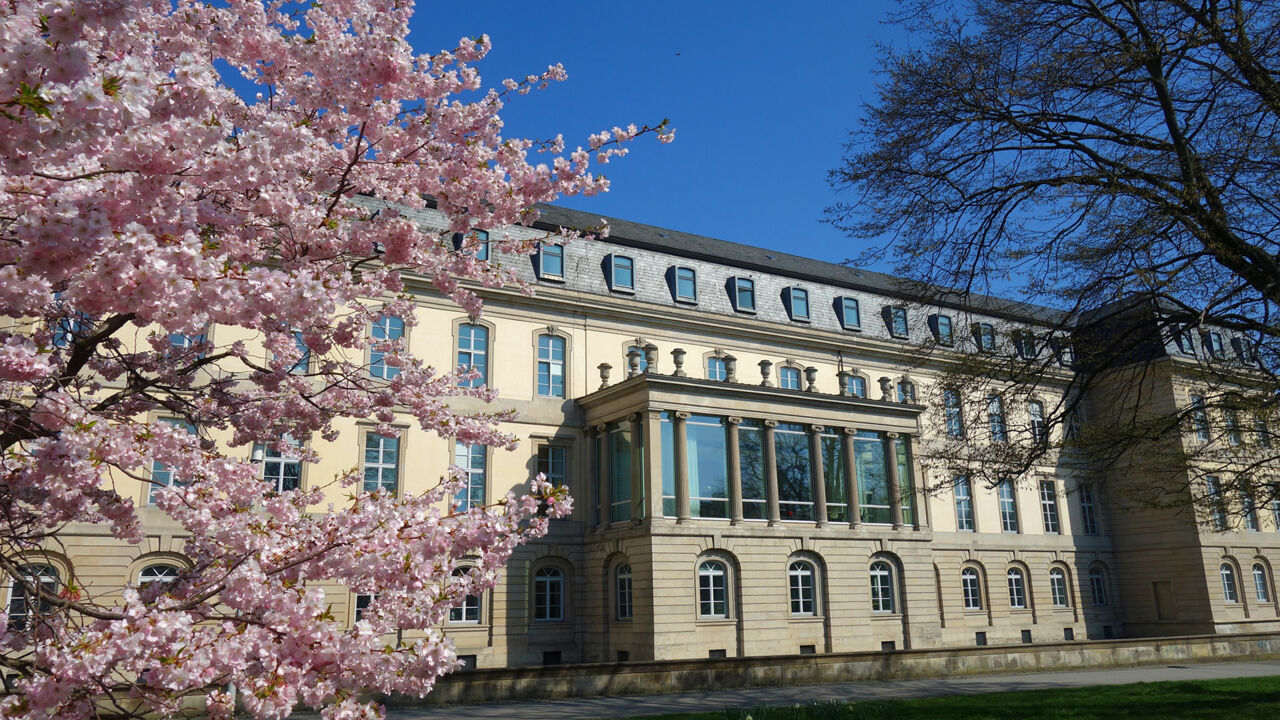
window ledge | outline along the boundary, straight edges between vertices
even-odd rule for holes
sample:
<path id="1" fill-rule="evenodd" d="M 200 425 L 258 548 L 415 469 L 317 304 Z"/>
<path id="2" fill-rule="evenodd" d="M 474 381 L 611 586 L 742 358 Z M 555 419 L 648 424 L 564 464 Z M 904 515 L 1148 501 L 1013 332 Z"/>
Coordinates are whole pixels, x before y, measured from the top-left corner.
<path id="1" fill-rule="evenodd" d="M 791 320 L 796 323 L 809 324 L 811 323 L 811 318 L 792 317 Z"/>
<path id="2" fill-rule="evenodd" d="M 676 297 L 672 299 L 677 304 L 689 306 L 696 306 L 698 302 L 697 298 L 688 298 Z"/>
<path id="3" fill-rule="evenodd" d="M 824 616 L 818 615 L 790 615 L 788 618 L 789 623 L 804 625 L 824 623 L 826 619 Z"/>
<path id="4" fill-rule="evenodd" d="M 565 284 L 565 280 L 564 276 L 539 275 L 537 279 L 541 282 L 548 282 L 556 284 Z"/>
<path id="5" fill-rule="evenodd" d="M 749 315 L 756 315 L 757 310 L 751 309 L 735 308 L 735 312 L 742 314 Z"/>
<path id="6" fill-rule="evenodd" d="M 610 289 L 611 293 L 633 296 L 637 293 L 634 288 L 611 287 Z"/>
<path id="7" fill-rule="evenodd" d="M 697 624 L 705 626 L 737 626 L 737 620 L 733 618 L 713 617 L 703 617 L 699 616 L 697 619 Z"/>
<path id="8" fill-rule="evenodd" d="M 861 333 L 863 330 L 861 326 L 842 325 L 842 329 L 846 331 L 855 332 Z"/>

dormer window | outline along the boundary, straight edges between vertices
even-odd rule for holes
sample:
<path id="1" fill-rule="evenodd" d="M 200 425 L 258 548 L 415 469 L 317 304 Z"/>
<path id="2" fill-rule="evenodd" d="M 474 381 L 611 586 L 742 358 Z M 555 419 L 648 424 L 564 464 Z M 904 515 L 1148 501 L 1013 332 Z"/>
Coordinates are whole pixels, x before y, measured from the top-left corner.
<path id="1" fill-rule="evenodd" d="M 1176 326 L 1173 331 L 1175 343 L 1180 353 L 1191 356 L 1195 356 L 1195 348 L 1192 334 L 1189 329 L 1183 326 Z"/>
<path id="2" fill-rule="evenodd" d="M 693 268 L 678 266 L 674 268 L 673 283 L 674 299 L 679 302 L 697 303 L 697 291 L 696 272 Z"/>
<path id="3" fill-rule="evenodd" d="M 467 233 L 455 233 L 453 238 L 456 249 L 473 253 L 477 260 L 485 261 L 489 260 L 489 232 L 482 230 L 472 230 Z"/>
<path id="4" fill-rule="evenodd" d="M 537 255 L 538 265 L 538 278 L 544 280 L 564 280 L 564 258 L 562 246 L 542 242 Z"/>
<path id="5" fill-rule="evenodd" d="M 860 330 L 861 326 L 859 301 L 855 298 L 849 297 L 839 297 L 837 300 L 837 311 L 841 325 L 845 330 Z"/>
<path id="6" fill-rule="evenodd" d="M 610 289 L 614 291 L 629 292 L 634 292 L 634 262 L 632 258 L 615 254 L 610 256 Z"/>
<path id="7" fill-rule="evenodd" d="M 954 345 L 954 330 L 952 318 L 947 315 L 938 314 L 931 317 L 931 324 L 935 339 L 938 344 L 943 346 L 950 347 Z"/>
<path id="8" fill-rule="evenodd" d="M 1237 355 L 1241 363 L 1250 365 L 1256 363 L 1256 354 L 1253 345 L 1247 338 L 1238 337 L 1231 340 Z"/>
<path id="9" fill-rule="evenodd" d="M 1222 360 L 1226 358 L 1225 349 L 1221 333 L 1210 331 L 1205 334 L 1205 343 L 1211 357 L 1216 360 Z"/>
<path id="10" fill-rule="evenodd" d="M 1054 345 L 1057 361 L 1062 367 L 1069 368 L 1074 367 L 1075 363 L 1075 358 L 1074 347 L 1069 343 L 1061 341 Z"/>
<path id="11" fill-rule="evenodd" d="M 807 322 L 810 320 L 809 299 L 808 291 L 800 288 L 791 287 L 786 289 L 785 294 L 785 298 L 788 311 L 790 318 L 794 321 Z"/>
<path id="12" fill-rule="evenodd" d="M 1024 359 L 1034 359 L 1038 353 L 1034 335 L 1029 331 L 1024 330 L 1014 331 L 1013 340 L 1017 353 Z"/>
<path id="13" fill-rule="evenodd" d="M 733 290 L 732 300 L 736 311 L 754 313 L 756 310 L 754 281 L 748 278 L 738 277 L 731 278 L 731 286 Z"/>
<path id="14" fill-rule="evenodd" d="M 979 350 L 985 353 L 993 353 L 995 350 L 995 332 L 993 326 L 989 323 L 974 323 L 973 330 L 975 341 Z"/>
<path id="15" fill-rule="evenodd" d="M 906 340 L 909 336 L 909 328 L 906 308 L 899 306 L 886 307 L 887 326 L 892 337 Z"/>

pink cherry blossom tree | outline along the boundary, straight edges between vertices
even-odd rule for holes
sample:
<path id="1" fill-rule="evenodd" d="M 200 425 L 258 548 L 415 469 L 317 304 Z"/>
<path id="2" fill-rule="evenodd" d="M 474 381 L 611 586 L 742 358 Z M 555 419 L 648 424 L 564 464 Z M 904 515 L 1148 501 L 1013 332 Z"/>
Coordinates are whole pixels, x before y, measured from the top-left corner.
<path id="1" fill-rule="evenodd" d="M 384 434 L 395 417 L 413 417 L 421 428 L 469 443 L 510 446 L 514 440 L 496 430 L 501 413 L 465 417 L 450 410 L 451 396 L 490 397 L 488 390 L 460 387 L 460 373 L 427 367 L 398 342 L 370 341 L 369 325 L 386 315 L 414 321 L 402 273 L 422 275 L 474 317 L 482 310 L 472 287 L 501 285 L 515 278 L 452 242 L 455 232 L 533 224 L 537 203 L 608 188 L 589 166 L 626 152 L 618 144 L 648 132 L 670 141 L 667 126 L 615 128 L 568 152 L 560 138 L 539 143 L 502 136 L 502 103 L 566 76 L 559 65 L 485 93 L 473 64 L 489 51 L 489 38 L 464 39 L 451 51 L 418 56 L 406 40 L 413 0 L 326 0 L 314 3 L 250 0 L 4 0 L 0 5 L 0 514 L 0 575 L 21 600 L 0 616 L 1 718 L 173 715 L 203 697 L 212 716 L 227 717 L 235 700 L 257 718 L 283 718 L 299 703 L 338 718 L 379 715 L 359 692 L 424 694 L 457 661 L 438 629 L 452 605 L 491 586 L 514 547 L 570 508 L 566 492 L 535 479 L 529 494 L 459 514 L 446 509 L 459 481 L 450 477 L 422 496 L 366 492 L 354 471 L 322 488 L 269 491 L 249 457 L 253 445 L 281 451 L 284 438 L 334 438 L 347 418 L 374 418 Z M 190 566 L 170 583 L 107 587 L 39 571 L 71 527 L 93 527 L 109 543 L 142 541 L 137 485 L 151 483 L 153 504 L 181 529 Z M 325 586 L 378 595 L 353 628 L 330 614 Z M 423 207 L 426 198 L 445 214 L 448 228 L 424 229 L 393 209 Z M 361 361 L 371 345 L 396 372 L 377 379 Z M 505 252 L 530 253 L 533 242 L 493 235 Z M 243 340 L 215 344 L 206 330 L 233 327 Z M 463 555 L 474 559 L 469 575 L 452 575 Z M 194 433 L 156 417 L 180 418 Z M 259 94 L 242 98 L 231 81 Z M 389 205 L 371 213 L 369 197 Z"/>

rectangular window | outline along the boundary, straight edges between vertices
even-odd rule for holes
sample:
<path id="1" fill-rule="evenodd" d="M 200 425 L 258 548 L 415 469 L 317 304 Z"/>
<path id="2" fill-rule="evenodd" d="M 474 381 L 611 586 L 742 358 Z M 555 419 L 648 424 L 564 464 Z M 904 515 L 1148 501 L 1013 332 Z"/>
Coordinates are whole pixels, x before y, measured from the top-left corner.
<path id="1" fill-rule="evenodd" d="M 1216 360 L 1223 360 L 1226 356 L 1223 340 L 1221 333 L 1215 332 L 1208 332 L 1206 335 L 1207 346 L 1211 357 Z"/>
<path id="2" fill-rule="evenodd" d="M 1061 534 L 1055 483 L 1050 480 L 1042 480 L 1040 484 L 1040 501 L 1045 534 Z"/>
<path id="3" fill-rule="evenodd" d="M 552 485 L 559 486 L 567 486 L 567 447 L 555 445 L 543 445 L 538 448 L 538 472 L 543 474 Z"/>
<path id="4" fill-rule="evenodd" d="M 779 379 L 779 387 L 785 389 L 800 390 L 800 371 L 798 368 L 783 366 L 778 369 Z"/>
<path id="5" fill-rule="evenodd" d="M 796 288 L 789 288 L 789 294 L 791 318 L 794 321 L 808 321 L 810 318 L 809 305 L 809 298 L 807 290 Z"/>
<path id="6" fill-rule="evenodd" d="M 286 435 L 281 441 L 288 448 L 282 454 L 281 450 L 258 444 L 257 448 L 261 453 L 262 478 L 274 492 L 283 492 L 296 489 L 300 486 L 301 462 L 296 451 L 301 448 L 301 443 Z"/>
<path id="7" fill-rule="evenodd" d="M 1228 443 L 1232 446 L 1239 446 L 1242 441 L 1238 411 L 1234 408 L 1225 408 L 1223 411 L 1224 421 Z"/>
<path id="8" fill-rule="evenodd" d="M 938 315 L 936 318 L 937 342 L 941 345 L 950 347 L 954 345 L 954 333 L 952 319 L 946 315 Z"/>
<path id="9" fill-rule="evenodd" d="M 385 436 L 372 432 L 366 432 L 363 468 L 363 491 L 370 492 L 381 490 L 393 494 L 398 490 L 399 438 Z"/>
<path id="10" fill-rule="evenodd" d="M 850 297 L 842 297 L 840 300 L 840 322 L 845 329 L 860 329 L 861 324 L 860 317 L 860 309 L 858 300 Z"/>
<path id="11" fill-rule="evenodd" d="M 609 458 L 611 501 L 610 516 L 611 522 L 619 522 L 631 519 L 631 484 L 632 470 L 631 466 L 632 440 L 629 428 L 616 424 L 609 432 Z"/>
<path id="12" fill-rule="evenodd" d="M 481 325 L 463 324 L 458 326 L 457 366 L 478 373 L 476 377 L 458 382 L 459 386 L 477 388 L 487 384 L 487 359 L 489 343 L 489 332 L 487 327 Z"/>
<path id="13" fill-rule="evenodd" d="M 998 396 L 990 396 L 987 403 L 988 407 L 988 415 L 990 435 L 993 442 L 1007 442 L 1007 429 L 1004 415 L 1003 400 Z"/>
<path id="14" fill-rule="evenodd" d="M 891 336 L 900 339 L 905 339 L 909 337 L 909 328 L 906 308 L 902 307 L 888 307 L 889 321 L 889 328 Z"/>
<path id="15" fill-rule="evenodd" d="M 455 247 L 459 250 L 472 253 L 477 260 L 485 261 L 489 260 L 489 232 L 482 230 L 472 230 L 464 235 L 460 233 L 454 233 L 454 239 Z"/>
<path id="16" fill-rule="evenodd" d="M 713 356 L 707 358 L 707 378 L 710 380 L 722 381 L 726 380 L 727 375 L 725 359 Z"/>
<path id="17" fill-rule="evenodd" d="M 974 333 L 978 348 L 982 352 L 987 353 L 991 353 L 995 351 L 995 332 L 993 326 L 988 323 L 976 323 L 974 326 Z"/>
<path id="18" fill-rule="evenodd" d="M 302 332 L 296 330 L 292 333 L 294 342 L 299 358 L 289 370 L 290 373 L 299 374 L 306 374 L 310 368 L 311 353 L 303 338 Z"/>
<path id="19" fill-rule="evenodd" d="M 466 480 L 465 485 L 458 490 L 455 496 L 455 502 L 458 512 L 466 512 L 474 507 L 482 507 L 485 503 L 486 467 L 486 446 L 479 444 L 468 445 L 455 440 L 455 463 L 465 476 Z"/>
<path id="20" fill-rule="evenodd" d="M 766 483 L 764 463 L 762 428 L 758 421 L 744 420 L 739 427 L 739 450 L 740 474 L 742 486 L 743 514 L 744 519 L 765 520 L 768 516 L 766 498 Z"/>
<path id="21" fill-rule="evenodd" d="M 1242 490 L 1242 505 L 1244 513 L 1244 520 L 1245 528 L 1250 531 L 1257 531 L 1260 529 L 1258 512 L 1255 499 L 1252 494 L 1246 490 Z"/>
<path id="22" fill-rule="evenodd" d="M 855 397 L 867 398 L 867 382 L 866 378 L 857 375 L 849 376 L 849 394 Z"/>
<path id="23" fill-rule="evenodd" d="M 1206 476 L 1205 480 L 1206 490 L 1206 496 L 1209 506 L 1213 527 L 1217 531 L 1225 531 L 1227 527 L 1227 515 L 1225 501 L 1218 478 L 1214 476 Z"/>
<path id="24" fill-rule="evenodd" d="M 1267 420 L 1261 415 L 1255 415 L 1254 420 L 1254 429 L 1255 441 L 1258 446 L 1265 449 L 1269 449 L 1271 445 L 1270 437 Z"/>
<path id="25" fill-rule="evenodd" d="M 1174 330 L 1174 339 L 1180 353 L 1191 356 L 1195 355 L 1195 348 L 1192 334 L 1188 328 L 1184 327 L 1176 327 Z"/>
<path id="26" fill-rule="evenodd" d="M 677 301 L 688 302 L 697 302 L 697 293 L 696 272 L 693 268 L 683 267 L 675 267 L 675 297 Z"/>
<path id="27" fill-rule="evenodd" d="M 632 573 L 630 565 L 624 565 L 617 568 L 615 572 L 615 617 L 619 620 L 628 620 L 633 618 L 634 610 Z"/>
<path id="28" fill-rule="evenodd" d="M 945 389 L 943 393 L 944 405 L 944 416 L 947 435 L 953 438 L 964 438 L 965 434 L 962 405 L 959 391 L 952 389 Z"/>
<path id="29" fill-rule="evenodd" d="M 539 265 L 539 279 L 564 279 L 564 247 L 544 242 L 540 244 L 538 255 Z"/>
<path id="30" fill-rule="evenodd" d="M 1272 514 L 1273 528 L 1280 533 L 1280 484 L 1272 484 L 1270 488 L 1271 501 L 1270 504 Z"/>
<path id="31" fill-rule="evenodd" d="M 400 367 L 389 364 L 387 359 L 386 344 L 395 342 L 403 338 L 404 332 L 404 323 L 401 318 L 393 316 L 383 316 L 371 325 L 371 333 L 372 345 L 370 351 L 370 376 L 388 380 L 397 377 L 400 373 Z"/>
<path id="32" fill-rule="evenodd" d="M 616 291 L 620 290 L 625 291 L 634 291 L 634 263 L 632 258 L 616 255 L 612 255 L 612 266 L 611 289 Z"/>
<path id="33" fill-rule="evenodd" d="M 780 423 L 774 431 L 779 505 L 781 520 L 814 521 L 810 465 L 809 438 L 804 426 L 792 423 Z"/>
<path id="34" fill-rule="evenodd" d="M 715 416 L 692 415 L 685 421 L 690 509 L 691 517 L 728 518 L 728 495 L 727 436 L 723 419 Z"/>
<path id="35" fill-rule="evenodd" d="M 841 437 L 834 429 L 826 428 L 820 436 L 821 457 L 827 504 L 827 520 L 833 522 L 849 522 L 850 518 L 848 504 L 844 445 Z"/>
<path id="36" fill-rule="evenodd" d="M 861 522 L 871 524 L 891 524 L 892 518 L 887 471 L 887 456 L 884 439 L 880 433 L 872 431 L 860 431 L 854 436 L 856 484 L 859 494 Z"/>
<path id="37" fill-rule="evenodd" d="M 968 477 L 957 475 L 954 479 L 954 488 L 957 530 L 967 532 L 975 532 L 975 520 L 970 481 Z"/>
<path id="38" fill-rule="evenodd" d="M 185 481 L 175 478 L 171 467 L 159 461 L 153 461 L 151 475 L 152 483 L 149 488 L 148 495 L 148 504 L 156 503 L 157 494 L 161 488 L 174 485 L 184 485 Z M 197 431 L 195 426 L 187 421 L 175 418 L 165 418 L 161 421 L 172 426 L 184 429 L 191 435 L 195 435 Z"/>
<path id="39" fill-rule="evenodd" d="M 1097 521 L 1095 501 L 1094 495 L 1092 489 L 1089 485 L 1081 485 L 1079 488 L 1079 498 L 1081 517 L 1082 533 L 1088 535 L 1095 535 L 1099 534 L 1099 526 Z"/>
<path id="40" fill-rule="evenodd" d="M 1208 442 L 1210 439 L 1210 433 L 1207 410 L 1204 398 L 1198 395 L 1190 395 L 1192 424 L 1197 438 L 1200 442 Z"/>
<path id="41" fill-rule="evenodd" d="M 565 338 L 555 335 L 539 335 L 538 340 L 537 383 L 537 394 L 542 397 L 565 397 L 564 369 L 565 365 Z"/>
<path id="42" fill-rule="evenodd" d="M 701 563 L 699 570 L 699 616 L 703 618 L 716 619 L 728 617 L 727 584 L 726 570 L 722 564 L 715 561 Z"/>
<path id="43" fill-rule="evenodd" d="M 1019 533 L 1015 488 L 1008 478 L 999 481 L 997 485 L 1002 532 L 1009 533 Z"/>
<path id="44" fill-rule="evenodd" d="M 660 415 L 660 425 L 661 469 L 663 516 L 668 517 L 676 517 L 675 492 L 674 429 L 671 411 L 662 411 Z"/>
<path id="45" fill-rule="evenodd" d="M 735 309 L 739 311 L 754 312 L 756 308 L 755 304 L 754 283 L 751 279 L 745 278 L 735 278 L 734 282 L 735 290 Z"/>

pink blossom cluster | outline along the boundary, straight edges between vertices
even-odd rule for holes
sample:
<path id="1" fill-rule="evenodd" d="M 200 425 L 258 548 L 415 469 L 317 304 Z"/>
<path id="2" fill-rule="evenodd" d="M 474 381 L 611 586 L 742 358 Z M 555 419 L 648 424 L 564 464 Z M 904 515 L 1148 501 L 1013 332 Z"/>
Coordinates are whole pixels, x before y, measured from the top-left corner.
<path id="1" fill-rule="evenodd" d="M 413 0 L 326 0 L 322 4 L 255 0 L 11 0 L 0 4 L 0 310 L 6 320 L 0 333 L 0 571 L 33 598 L 24 623 L 0 614 L 0 671 L 17 676 L 15 692 L 0 698 L 0 718 L 79 718 L 98 711 L 130 716 L 177 714 L 188 696 L 203 696 L 213 717 L 228 717 L 236 703 L 260 719 L 285 717 L 300 703 L 335 719 L 380 716 L 361 692 L 424 694 L 457 660 L 439 628 L 450 607 L 494 584 L 512 550 L 572 507 L 565 491 L 536 478 L 528 494 L 457 514 L 448 508 L 456 477 L 419 496 L 359 491 L 354 473 L 334 480 L 348 498 L 325 511 L 321 489 L 267 491 L 248 455 L 252 445 L 278 447 L 282 437 L 335 439 L 346 418 L 373 418 L 385 434 L 403 416 L 444 437 L 504 447 L 515 442 L 496 428 L 509 414 L 461 415 L 450 408 L 454 396 L 492 399 L 489 389 L 459 387 L 460 373 L 427 367 L 396 340 L 374 341 L 368 327 L 388 315 L 415 322 L 403 274 L 424 276 L 474 318 L 482 311 L 475 287 L 511 284 L 513 275 L 452 244 L 453 233 L 534 223 L 537 203 L 609 188 L 588 166 L 625 153 L 620 143 L 648 133 L 669 142 L 669 125 L 615 128 L 568 152 L 561 137 L 542 143 L 502 136 L 499 112 L 509 98 L 566 78 L 560 65 L 463 102 L 483 87 L 474 65 L 491 49 L 488 37 L 461 40 L 454 50 L 416 55 L 406 39 Z M 139 542 L 145 534 L 135 504 L 147 497 L 182 530 L 189 567 L 169 585 L 83 589 L 65 575 L 53 590 L 24 578 L 23 563 L 43 562 L 69 523 L 95 523 L 120 541 Z M 325 586 L 377 596 L 354 628 L 331 615 Z M 442 210 L 449 227 L 424 229 L 395 207 Z M 508 253 L 532 253 L 534 241 L 497 231 L 495 248 Z M 397 372 L 374 378 L 360 359 L 372 348 Z M 218 343 L 214 327 L 235 327 L 254 340 Z M 142 493 L 161 466 L 175 482 Z M 256 98 L 238 96 L 231 81 L 256 88 Z M 552 156 L 549 162 L 530 162 L 534 150 Z M 197 431 L 159 420 L 178 417 Z M 469 573 L 453 575 L 465 556 Z"/>

